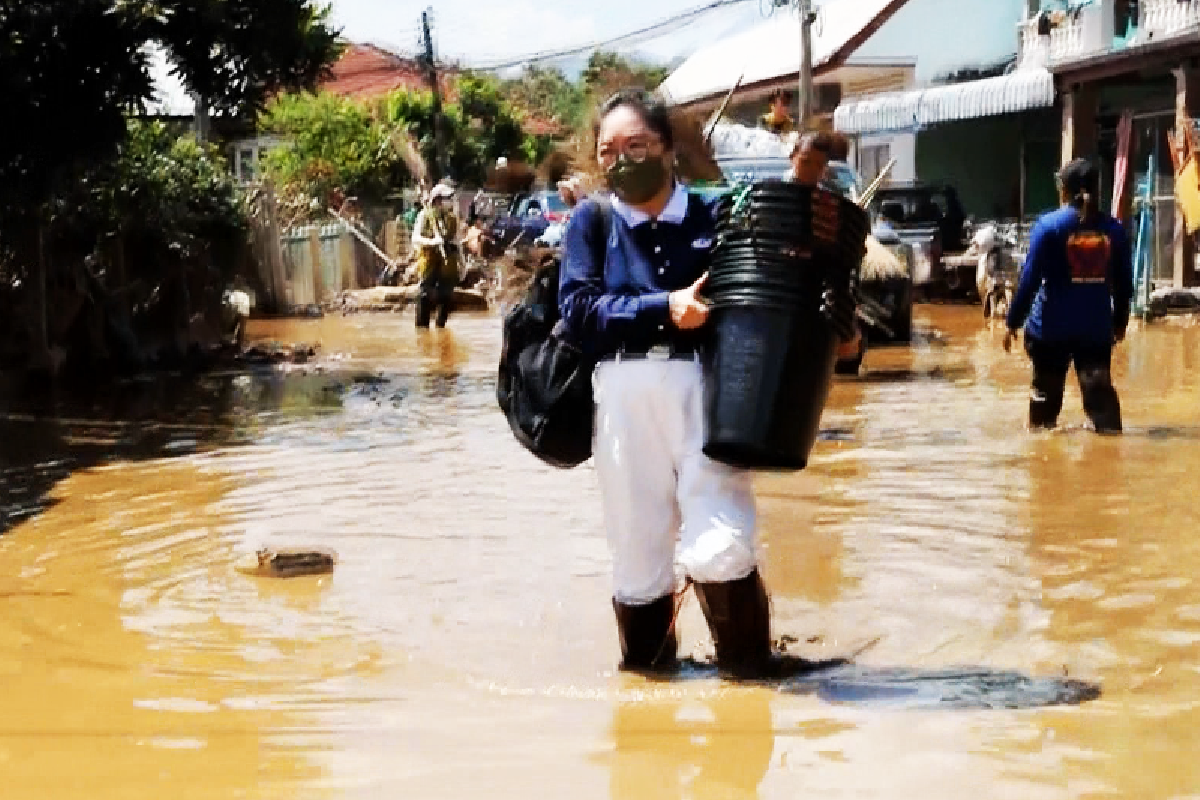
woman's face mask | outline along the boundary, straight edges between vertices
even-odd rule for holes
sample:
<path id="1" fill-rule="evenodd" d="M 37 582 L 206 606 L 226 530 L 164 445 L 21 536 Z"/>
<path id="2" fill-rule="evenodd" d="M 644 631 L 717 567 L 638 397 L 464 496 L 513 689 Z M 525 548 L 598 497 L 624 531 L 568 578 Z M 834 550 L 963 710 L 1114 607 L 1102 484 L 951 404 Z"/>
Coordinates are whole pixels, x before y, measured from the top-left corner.
<path id="1" fill-rule="evenodd" d="M 649 155 L 639 161 L 635 161 L 623 153 L 606 171 L 606 180 L 609 187 L 619 199 L 632 205 L 638 205 L 648 202 L 666 186 L 670 178 L 670 173 L 663 158 Z"/>

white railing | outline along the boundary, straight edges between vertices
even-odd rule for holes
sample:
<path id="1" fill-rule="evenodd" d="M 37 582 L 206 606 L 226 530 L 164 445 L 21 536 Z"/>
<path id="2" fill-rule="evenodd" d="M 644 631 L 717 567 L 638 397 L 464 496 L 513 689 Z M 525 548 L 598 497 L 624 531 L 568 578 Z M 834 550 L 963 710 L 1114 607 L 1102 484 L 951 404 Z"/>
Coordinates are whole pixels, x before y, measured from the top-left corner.
<path id="1" fill-rule="evenodd" d="M 1115 9 L 1113 0 L 1095 0 L 1090 4 L 1057 19 L 1048 36 L 1038 36 L 1038 19 L 1030 19 L 1020 23 L 1020 66 L 1035 66 L 1046 67 L 1078 60 L 1110 51 L 1114 48 Z M 1136 32 L 1123 45 L 1127 47 L 1182 34 L 1200 26 L 1200 0 L 1141 0 Z"/>
<path id="2" fill-rule="evenodd" d="M 1093 6 L 1084 7 L 1078 14 L 1067 14 L 1050 31 L 1048 36 L 1039 36 L 1038 31 L 1038 19 L 1024 21 L 1020 26 L 1021 54 L 1020 65 L 1045 67 L 1082 58 L 1110 49 L 1112 45 L 1112 25 L 1111 16 L 1106 19 L 1101 14 L 1109 9 L 1110 3 L 1102 0 Z"/>
<path id="3" fill-rule="evenodd" d="M 1139 7 L 1138 40 L 1143 42 L 1149 39 L 1159 39 L 1179 34 L 1200 24 L 1200 0 L 1141 0 Z"/>

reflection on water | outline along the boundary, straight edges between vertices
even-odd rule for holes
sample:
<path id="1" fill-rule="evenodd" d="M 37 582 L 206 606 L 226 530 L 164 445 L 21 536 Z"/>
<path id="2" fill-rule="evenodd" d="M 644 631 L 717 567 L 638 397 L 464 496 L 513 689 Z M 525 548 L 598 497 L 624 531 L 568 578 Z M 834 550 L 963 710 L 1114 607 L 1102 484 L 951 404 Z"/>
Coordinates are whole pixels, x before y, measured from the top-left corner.
<path id="1" fill-rule="evenodd" d="M 461 314 L 447 330 L 415 334 L 407 314 L 257 323 L 255 337 L 322 343 L 318 363 L 283 371 L 130 382 L 86 398 L 45 396 L 6 404 L 0 415 L 0 730 L 0 783 L 7 798 L 460 798 L 483 792 L 504 798 L 789 798 L 804 796 L 963 798 L 1186 797 L 1200 791 L 1194 732 L 1200 728 L 1200 547 L 1195 536 L 1197 328 L 1135 330 L 1114 359 L 1128 435 L 1106 439 L 1083 432 L 1077 390 L 1069 388 L 1062 432 L 1025 433 L 1028 362 L 1000 351 L 1001 330 L 984 327 L 975 308 L 921 308 L 922 337 L 913 347 L 871 349 L 862 377 L 836 383 L 812 465 L 802 473 L 759 477 L 764 561 L 779 634 L 795 635 L 801 654 L 824 659 L 879 639 L 859 660 L 857 679 L 781 691 L 696 680 L 660 685 L 613 673 L 618 648 L 608 599 L 609 571 L 592 468 L 552 471 L 519 449 L 494 404 L 498 320 Z M 923 681 L 967 665 L 994 679 L 1005 672 L 1100 681 L 1104 696 L 1081 706 L 1026 710 L 937 710 L 875 694 L 881 675 Z M 332 546 L 341 558 L 333 575 L 280 582 L 247 578 L 231 568 L 237 557 L 261 544 Z M 682 645 L 699 656 L 711 650 L 697 604 L 689 598 L 680 617 Z"/>
<path id="2" fill-rule="evenodd" d="M 770 766 L 775 746 L 770 695 L 760 690 L 725 691 L 706 698 L 644 698 L 616 703 L 612 728 L 614 752 L 611 758 L 611 800 L 681 800 L 685 798 L 735 800 L 758 798 L 758 788 Z"/>

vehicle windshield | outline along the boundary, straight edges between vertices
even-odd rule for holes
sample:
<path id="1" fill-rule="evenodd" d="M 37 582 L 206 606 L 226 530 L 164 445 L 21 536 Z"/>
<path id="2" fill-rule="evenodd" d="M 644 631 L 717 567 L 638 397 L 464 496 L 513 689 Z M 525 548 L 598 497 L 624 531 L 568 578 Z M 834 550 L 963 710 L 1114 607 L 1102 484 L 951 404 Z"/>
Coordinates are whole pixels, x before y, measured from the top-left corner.
<path id="1" fill-rule="evenodd" d="M 861 194 L 862 188 L 859 184 L 858 177 L 855 171 L 847 164 L 843 162 L 831 162 L 829 165 L 829 170 L 832 174 L 833 179 L 846 196 L 856 197 Z"/>
<path id="2" fill-rule="evenodd" d="M 725 160 L 720 163 L 720 167 L 726 179 L 732 183 L 749 183 L 764 179 L 781 179 L 787 176 L 792 164 L 785 158 L 777 157 L 768 158 L 742 158 Z"/>
<path id="3" fill-rule="evenodd" d="M 568 206 L 556 192 L 547 192 L 541 197 L 543 205 L 547 208 L 550 213 L 565 214 L 570 210 Z"/>
<path id="4" fill-rule="evenodd" d="M 721 160 L 720 165 L 724 176 L 730 183 L 739 184 L 752 182 L 765 179 L 783 179 L 791 172 L 791 164 L 788 159 L 781 157 L 761 157 L 757 158 L 738 158 Z M 836 161 L 829 164 L 830 176 L 844 196 L 855 198 L 862 191 L 856 171 L 845 162 Z"/>
<path id="5" fill-rule="evenodd" d="M 885 217 L 894 222 L 909 224 L 937 224 L 949 213 L 949 203 L 943 194 L 930 190 L 883 190 L 876 195 L 871 204 L 872 211 Z"/>

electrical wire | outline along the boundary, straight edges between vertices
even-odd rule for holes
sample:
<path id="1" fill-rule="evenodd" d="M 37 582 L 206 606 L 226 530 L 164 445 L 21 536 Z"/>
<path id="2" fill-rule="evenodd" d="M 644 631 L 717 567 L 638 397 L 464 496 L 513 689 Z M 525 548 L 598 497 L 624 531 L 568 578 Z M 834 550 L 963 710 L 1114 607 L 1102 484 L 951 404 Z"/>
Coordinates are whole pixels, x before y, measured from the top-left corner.
<path id="1" fill-rule="evenodd" d="M 490 71 L 509 68 L 542 61 L 555 60 L 637 40 L 641 40 L 653 34 L 653 38 L 675 31 L 698 20 L 705 15 L 719 9 L 751 1 L 753 0 L 712 0 L 706 4 L 674 15 L 658 22 L 625 34 L 577 46 L 548 51 L 541 51 L 492 63 L 475 64 L 473 68 Z"/>

